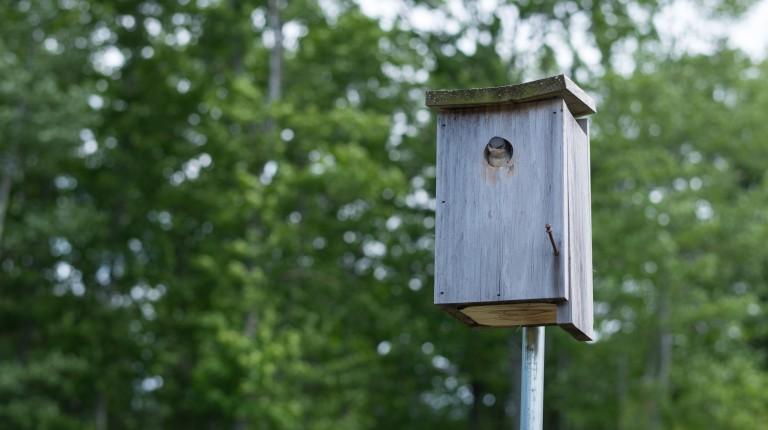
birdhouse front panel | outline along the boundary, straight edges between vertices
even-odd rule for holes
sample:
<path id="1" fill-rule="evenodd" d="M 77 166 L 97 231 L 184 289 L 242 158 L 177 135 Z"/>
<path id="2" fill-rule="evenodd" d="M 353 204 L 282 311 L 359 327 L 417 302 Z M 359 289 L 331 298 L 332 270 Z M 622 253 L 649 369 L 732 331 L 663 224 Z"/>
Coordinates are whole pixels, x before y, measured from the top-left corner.
<path id="1" fill-rule="evenodd" d="M 431 91 L 427 93 L 427 105 L 439 109 L 437 128 L 437 189 L 434 302 L 468 325 L 508 327 L 558 324 L 579 340 L 592 339 L 592 271 L 589 160 L 589 133 L 587 120 L 574 118 L 595 112 L 593 100 L 565 76 L 561 75 L 518 85 L 478 89 Z"/>
<path id="2" fill-rule="evenodd" d="M 457 303 L 480 303 L 504 301 L 561 301 L 567 299 L 566 276 L 567 252 L 555 257 L 544 226 L 550 224 L 557 247 L 567 247 L 566 229 L 565 158 L 563 140 L 563 101 L 556 98 L 512 107 L 502 106 L 444 111 L 439 114 L 437 136 L 437 194 L 436 279 L 435 302 L 440 304 Z"/>

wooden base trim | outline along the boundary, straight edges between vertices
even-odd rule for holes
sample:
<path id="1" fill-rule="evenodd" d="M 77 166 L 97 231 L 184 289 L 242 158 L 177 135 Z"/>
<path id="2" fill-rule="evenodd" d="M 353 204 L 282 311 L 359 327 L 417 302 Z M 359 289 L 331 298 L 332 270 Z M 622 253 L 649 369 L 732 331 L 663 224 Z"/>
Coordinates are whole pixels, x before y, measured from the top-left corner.
<path id="1" fill-rule="evenodd" d="M 503 327 L 541 325 L 557 324 L 557 305 L 553 303 L 514 303 L 512 304 L 507 304 L 476 306 L 470 306 L 459 309 L 460 312 L 468 317 L 478 325 L 497 327 Z"/>
<path id="2" fill-rule="evenodd" d="M 495 327 L 504 328 L 526 326 L 539 326 L 556 325 L 561 327 L 573 337 L 581 341 L 589 341 L 593 340 L 591 335 L 583 331 L 571 322 L 565 321 L 557 321 L 557 308 L 567 305 L 567 302 L 560 303 L 538 302 L 507 302 L 509 303 L 486 304 L 475 303 L 438 305 L 444 310 L 458 320 L 471 327 L 481 328 L 486 327 L 490 328 Z"/>

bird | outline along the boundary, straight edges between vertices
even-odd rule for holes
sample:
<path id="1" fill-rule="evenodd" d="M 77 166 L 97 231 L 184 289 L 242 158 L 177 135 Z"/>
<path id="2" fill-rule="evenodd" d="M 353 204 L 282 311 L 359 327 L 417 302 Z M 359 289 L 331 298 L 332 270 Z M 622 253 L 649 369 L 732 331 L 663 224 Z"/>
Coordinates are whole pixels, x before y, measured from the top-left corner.
<path id="1" fill-rule="evenodd" d="M 506 139 L 497 136 L 492 138 L 491 138 L 486 147 L 485 153 L 488 164 L 494 167 L 501 167 L 507 164 L 511 160 L 513 151 L 512 146 Z"/>

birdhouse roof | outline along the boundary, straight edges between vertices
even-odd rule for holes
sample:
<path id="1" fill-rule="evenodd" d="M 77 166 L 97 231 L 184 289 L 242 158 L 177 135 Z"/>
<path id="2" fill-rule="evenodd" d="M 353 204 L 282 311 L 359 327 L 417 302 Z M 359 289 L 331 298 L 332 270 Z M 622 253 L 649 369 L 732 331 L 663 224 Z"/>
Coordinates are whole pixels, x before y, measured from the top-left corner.
<path id="1" fill-rule="evenodd" d="M 433 108 L 444 109 L 475 107 L 503 104 L 516 104 L 557 97 L 562 97 L 571 112 L 574 116 L 583 116 L 592 114 L 596 112 L 596 106 L 594 100 L 583 90 L 564 74 L 520 84 L 481 88 L 450 90 L 428 90 L 426 94 L 426 105 Z"/>

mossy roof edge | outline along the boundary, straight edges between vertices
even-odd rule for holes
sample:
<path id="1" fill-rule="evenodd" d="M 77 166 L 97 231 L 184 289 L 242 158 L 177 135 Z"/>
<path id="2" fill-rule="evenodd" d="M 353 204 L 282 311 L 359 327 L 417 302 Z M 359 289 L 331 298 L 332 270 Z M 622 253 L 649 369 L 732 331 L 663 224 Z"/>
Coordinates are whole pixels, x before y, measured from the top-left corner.
<path id="1" fill-rule="evenodd" d="M 514 85 L 480 88 L 449 90 L 428 90 L 426 94 L 426 105 L 433 108 L 444 109 L 475 107 L 502 104 L 516 104 L 558 97 L 562 97 L 571 112 L 574 116 L 583 116 L 592 114 L 596 112 L 596 105 L 593 99 L 567 76 L 561 74 L 556 76 Z"/>

